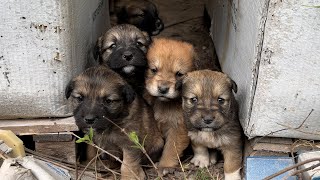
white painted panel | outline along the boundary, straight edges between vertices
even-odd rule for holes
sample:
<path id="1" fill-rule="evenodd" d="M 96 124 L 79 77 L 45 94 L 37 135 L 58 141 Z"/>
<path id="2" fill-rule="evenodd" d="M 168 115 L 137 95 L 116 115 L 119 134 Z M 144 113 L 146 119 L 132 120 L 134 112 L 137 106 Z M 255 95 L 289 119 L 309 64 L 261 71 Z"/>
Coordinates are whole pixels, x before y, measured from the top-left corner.
<path id="1" fill-rule="evenodd" d="M 300 133 L 295 130 L 286 130 L 274 134 L 274 136 L 303 138 L 314 139 L 320 139 L 320 61 L 319 57 L 320 51 L 320 9 L 303 6 L 306 5 L 319 5 L 320 1 L 296 0 L 285 1 L 271 0 L 269 6 L 268 17 L 265 30 L 263 49 L 259 71 L 257 88 L 254 101 L 250 125 L 249 126 L 252 136 L 267 134 L 288 127 L 296 128 L 304 121 L 313 108 L 314 110 L 310 116 L 299 130 L 308 132 L 306 133 Z"/>
<path id="2" fill-rule="evenodd" d="M 319 61 L 320 45 L 320 9 L 308 6 L 320 5 L 320 0 L 272 0 L 250 1 L 231 0 L 227 1 L 217 0 L 208 0 L 207 4 L 212 20 L 212 36 L 223 71 L 231 76 L 238 83 L 239 91 L 237 96 L 240 106 L 240 120 L 245 133 L 249 138 L 266 135 L 270 136 L 289 137 L 312 139 L 319 139 L 320 125 L 320 65 Z M 285 130 L 277 133 L 268 134 L 284 128 L 281 124 L 295 128 L 308 116 L 312 109 L 314 109 L 310 116 L 305 123 L 299 130 L 307 132 L 305 133 Z"/>
<path id="3" fill-rule="evenodd" d="M 226 73 L 237 83 L 238 87 L 237 99 L 240 105 L 240 120 L 245 130 L 250 118 L 252 98 L 255 86 L 255 74 L 257 57 L 259 54 L 259 50 L 262 39 L 261 30 L 263 27 L 264 23 L 263 15 L 265 7 L 265 1 L 237 1 L 239 0 L 229 1 L 214 0 L 209 4 L 213 5 L 208 9 L 212 9 L 212 24 L 211 28 L 212 36 L 222 69 Z"/>

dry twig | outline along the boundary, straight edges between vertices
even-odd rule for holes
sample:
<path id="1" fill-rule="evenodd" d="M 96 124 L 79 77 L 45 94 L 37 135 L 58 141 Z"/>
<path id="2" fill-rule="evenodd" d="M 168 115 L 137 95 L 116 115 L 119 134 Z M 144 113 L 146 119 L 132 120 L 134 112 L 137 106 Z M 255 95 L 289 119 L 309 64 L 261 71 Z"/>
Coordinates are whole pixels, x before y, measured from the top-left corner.
<path id="1" fill-rule="evenodd" d="M 128 168 L 129 171 L 133 174 L 135 178 L 139 180 L 139 178 L 126 163 L 123 162 L 120 158 L 105 150 L 93 143 L 86 143 L 94 147 L 103 152 L 112 157 L 119 162 Z M 79 139 L 81 138 L 77 135 L 73 133 L 72 134 L 72 135 L 78 138 Z"/>
<path id="2" fill-rule="evenodd" d="M 271 180 L 271 179 L 280 175 L 286 172 L 291 170 L 292 169 L 296 168 L 302 165 L 315 161 L 320 161 L 320 158 L 314 158 L 310 159 L 300 162 L 296 164 L 283 169 L 283 170 L 280 171 L 265 178 L 262 180 Z"/>
<path id="3" fill-rule="evenodd" d="M 182 171 L 184 176 L 184 179 L 186 180 L 187 179 L 186 176 L 185 171 L 180 159 L 179 155 L 177 151 L 175 142 L 173 142 L 173 143 L 177 157 Z"/>
<path id="4" fill-rule="evenodd" d="M 146 151 L 144 147 L 145 146 L 139 146 L 141 151 L 142 151 L 142 152 L 148 159 L 156 171 L 158 170 L 157 166 L 155 164 L 152 160 L 151 158 Z M 129 139 L 129 135 L 124 128 L 122 128 L 118 125 L 108 118 L 104 116 L 102 117 L 104 118 L 114 125 L 122 131 L 120 132 L 123 132 Z M 161 175 L 160 178 L 161 179 L 163 179 Z"/>

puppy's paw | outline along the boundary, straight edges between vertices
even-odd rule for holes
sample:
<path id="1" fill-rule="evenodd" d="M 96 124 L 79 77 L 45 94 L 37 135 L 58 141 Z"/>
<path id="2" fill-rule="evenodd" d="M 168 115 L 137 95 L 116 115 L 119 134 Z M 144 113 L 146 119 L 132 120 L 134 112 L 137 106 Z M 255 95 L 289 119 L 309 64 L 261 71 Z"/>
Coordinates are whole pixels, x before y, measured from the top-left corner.
<path id="1" fill-rule="evenodd" d="M 146 180 L 147 179 L 144 171 L 141 169 L 138 174 L 139 179 L 142 180 Z"/>
<path id="2" fill-rule="evenodd" d="M 161 176 L 159 175 L 164 176 L 168 174 L 173 174 L 175 172 L 175 168 L 171 168 L 168 167 L 164 168 L 159 168 L 158 175 Z"/>
<path id="3" fill-rule="evenodd" d="M 210 160 L 210 164 L 214 165 L 215 164 L 217 163 L 217 154 L 214 150 L 214 152 L 210 152 L 210 158 L 209 156 Z"/>
<path id="4" fill-rule="evenodd" d="M 226 180 L 241 180 L 240 169 L 237 170 L 231 173 L 224 173 L 225 179 Z"/>
<path id="5" fill-rule="evenodd" d="M 195 155 L 191 160 L 190 162 L 194 164 L 195 166 L 199 166 L 200 168 L 207 167 L 208 167 L 210 163 L 209 161 L 209 157 L 202 155 Z"/>
<path id="6" fill-rule="evenodd" d="M 158 162 L 155 164 L 158 168 L 158 176 L 164 176 L 168 174 L 173 174 L 175 170 L 175 168 L 163 167 L 162 168 L 159 164 L 161 163 Z"/>

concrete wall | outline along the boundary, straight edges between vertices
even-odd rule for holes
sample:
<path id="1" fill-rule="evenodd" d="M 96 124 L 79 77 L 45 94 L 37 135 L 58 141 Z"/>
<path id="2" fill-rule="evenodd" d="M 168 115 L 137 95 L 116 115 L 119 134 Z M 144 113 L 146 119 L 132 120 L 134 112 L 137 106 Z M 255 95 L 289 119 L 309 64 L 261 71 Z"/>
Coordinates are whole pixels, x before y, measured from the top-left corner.
<path id="1" fill-rule="evenodd" d="M 72 115 L 72 110 L 64 95 L 64 90 L 67 84 L 72 77 L 82 71 L 86 62 L 87 51 L 100 34 L 108 28 L 109 24 L 108 1 L 102 0 L 92 0 L 88 1 L 84 0 L 50 0 L 46 1 L 38 0 L 27 0 L 23 1 L 17 0 L 2 0 L 0 8 L 0 98 L 0 119 L 51 117 L 62 117 Z"/>
<path id="2" fill-rule="evenodd" d="M 230 0 L 226 1 L 220 0 L 208 0 L 207 6 L 212 18 L 211 33 L 223 71 L 230 75 L 237 82 L 239 89 L 237 98 L 240 103 L 240 120 L 246 135 L 251 138 L 257 136 L 265 136 L 290 137 L 312 139 L 320 139 L 320 77 L 320 65 L 318 55 L 320 51 L 320 9 L 306 6 L 307 5 L 319 5 L 320 1 L 294 0 L 272 0 L 250 1 Z M 311 111 L 311 114 L 303 125 L 297 130 L 291 129 L 298 127 L 306 118 Z"/>

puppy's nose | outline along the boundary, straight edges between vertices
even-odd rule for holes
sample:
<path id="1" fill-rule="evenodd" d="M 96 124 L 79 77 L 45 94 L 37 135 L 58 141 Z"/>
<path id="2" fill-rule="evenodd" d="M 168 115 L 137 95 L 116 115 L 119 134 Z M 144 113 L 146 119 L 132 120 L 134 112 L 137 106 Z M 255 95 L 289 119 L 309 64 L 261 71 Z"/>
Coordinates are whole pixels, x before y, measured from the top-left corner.
<path id="1" fill-rule="evenodd" d="M 164 94 L 168 93 L 169 89 L 169 87 L 165 86 L 158 86 L 158 92 L 162 94 Z"/>
<path id="2" fill-rule="evenodd" d="M 212 123 L 214 118 L 212 116 L 208 116 L 203 118 L 204 123 L 209 124 L 211 124 Z"/>
<path id="3" fill-rule="evenodd" d="M 88 124 L 94 124 L 94 123 L 97 119 L 97 117 L 93 115 L 86 115 L 84 118 L 85 122 Z"/>
<path id="4" fill-rule="evenodd" d="M 122 56 L 123 59 L 129 61 L 131 61 L 133 58 L 133 54 L 131 52 L 127 51 L 125 51 Z"/>

